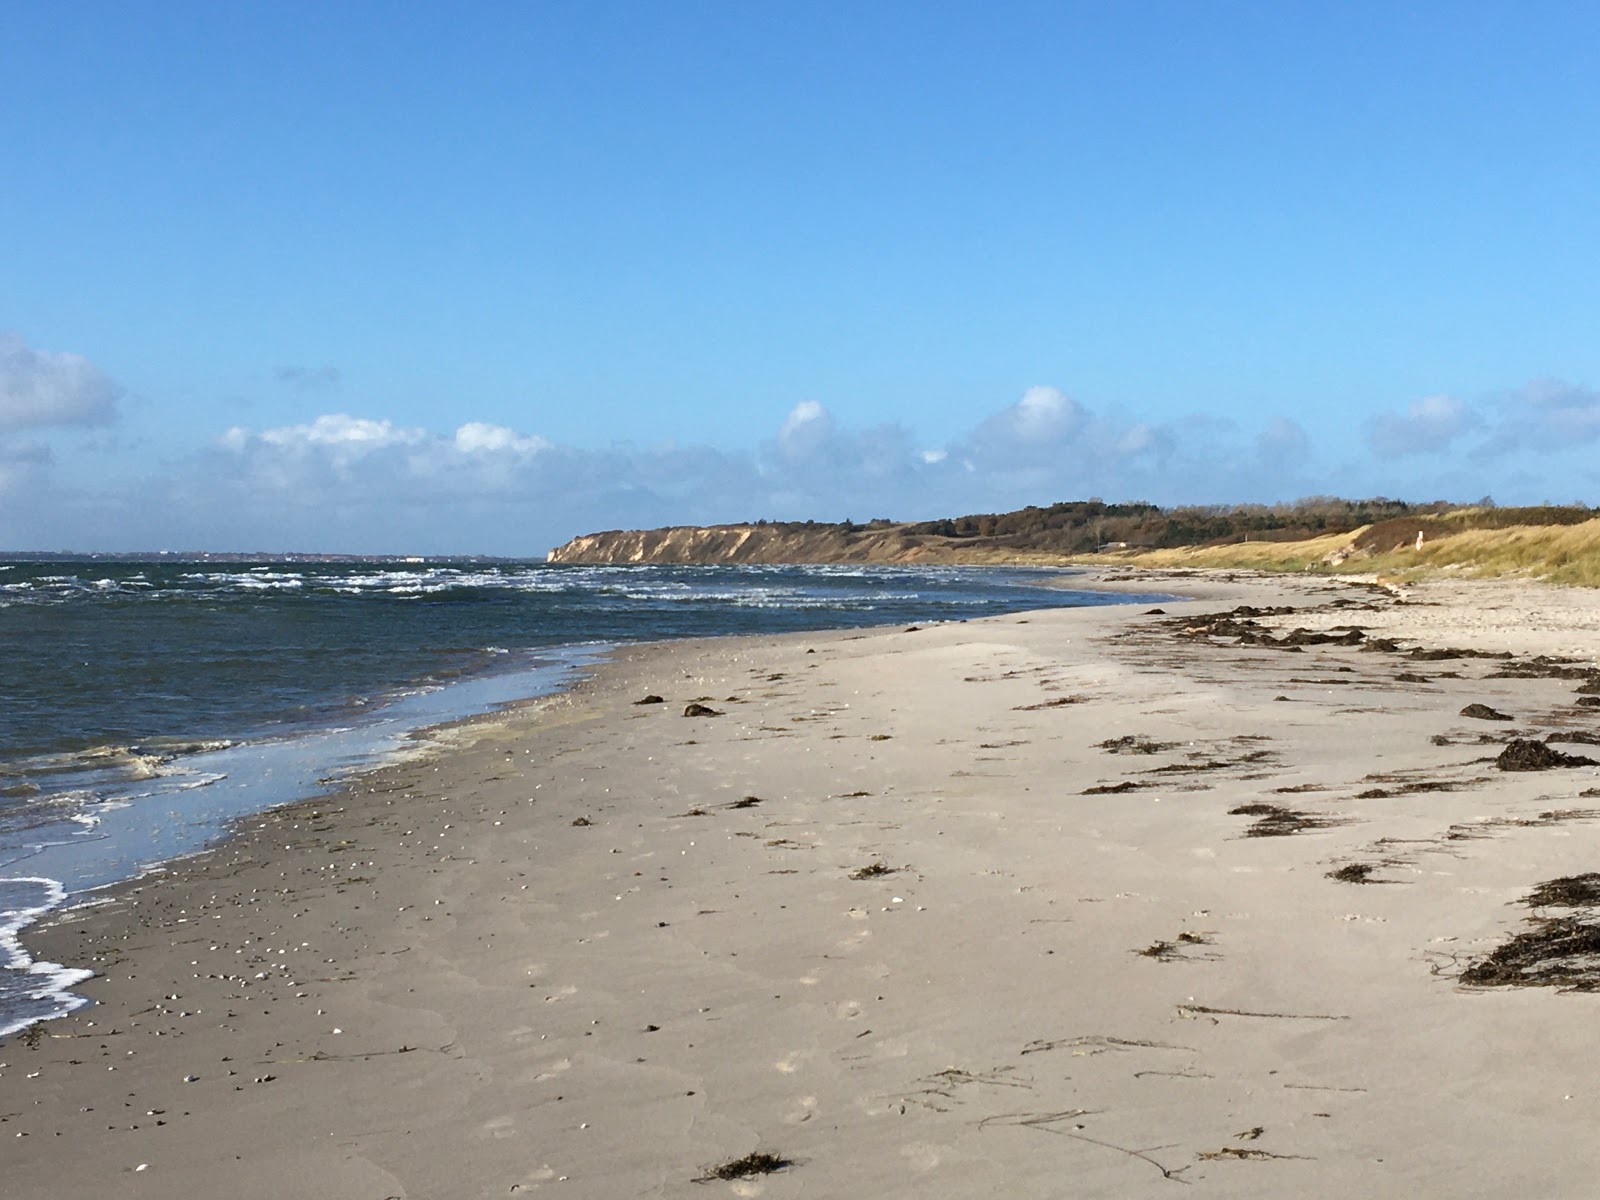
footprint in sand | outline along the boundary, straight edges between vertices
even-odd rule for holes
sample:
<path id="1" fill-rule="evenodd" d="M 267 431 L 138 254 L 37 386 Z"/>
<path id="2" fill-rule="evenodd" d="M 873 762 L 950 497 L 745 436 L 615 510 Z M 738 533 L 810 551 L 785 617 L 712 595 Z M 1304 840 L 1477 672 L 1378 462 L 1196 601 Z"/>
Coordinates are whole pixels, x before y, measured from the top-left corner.
<path id="1" fill-rule="evenodd" d="M 534 1076 L 534 1082 L 541 1082 L 552 1078 L 571 1069 L 572 1063 L 571 1059 L 564 1058 L 552 1063 L 548 1069 Z"/>
<path id="2" fill-rule="evenodd" d="M 491 1119 L 479 1126 L 480 1136 L 498 1140 L 518 1135 L 515 1118 L 509 1114 Z"/>
<path id="3" fill-rule="evenodd" d="M 902 1147 L 900 1153 L 914 1171 L 921 1173 L 933 1170 L 941 1164 L 943 1157 L 943 1147 L 929 1143 L 913 1143 Z"/>

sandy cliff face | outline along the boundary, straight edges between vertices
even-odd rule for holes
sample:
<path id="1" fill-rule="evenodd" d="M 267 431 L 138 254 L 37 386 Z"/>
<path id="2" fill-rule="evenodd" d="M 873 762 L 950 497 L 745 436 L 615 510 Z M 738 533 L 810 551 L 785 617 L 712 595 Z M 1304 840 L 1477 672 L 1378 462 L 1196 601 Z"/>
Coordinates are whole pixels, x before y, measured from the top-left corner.
<path id="1" fill-rule="evenodd" d="M 843 526 L 779 527 L 749 525 L 678 527 L 640 531 L 611 531 L 580 536 L 549 552 L 550 563 L 795 563 L 953 561 L 956 557 L 944 538 L 907 534 L 902 527 L 847 529 Z"/>

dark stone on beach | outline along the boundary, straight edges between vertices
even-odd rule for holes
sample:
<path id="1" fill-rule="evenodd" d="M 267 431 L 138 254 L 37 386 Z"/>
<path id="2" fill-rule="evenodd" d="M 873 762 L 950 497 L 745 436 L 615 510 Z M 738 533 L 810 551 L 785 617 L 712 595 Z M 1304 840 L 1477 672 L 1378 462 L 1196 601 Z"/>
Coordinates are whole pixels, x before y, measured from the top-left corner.
<path id="1" fill-rule="evenodd" d="M 572 821 L 571 825 L 575 827 L 588 827 L 594 825 L 593 821 L 586 817 L 580 816 Z"/>
<path id="2" fill-rule="evenodd" d="M 635 705 L 651 705 L 664 703 L 664 697 L 654 694 L 649 694 L 644 697 L 634 702 Z"/>
<path id="3" fill-rule="evenodd" d="M 1143 615 L 1167 615 L 1165 610 L 1158 607 L 1146 611 Z"/>
<path id="4" fill-rule="evenodd" d="M 921 627 L 914 625 L 908 627 L 903 631 L 907 633 L 912 633 L 921 631 Z"/>
<path id="5" fill-rule="evenodd" d="M 1519 738 L 1509 742 L 1495 761 L 1498 768 L 1507 771 L 1530 771 L 1569 767 L 1600 765 L 1596 760 L 1582 756 L 1568 755 L 1552 749 L 1545 743 Z"/>
<path id="6" fill-rule="evenodd" d="M 1485 720 L 1502 721 L 1513 721 L 1513 717 L 1480 703 L 1472 703 L 1461 709 L 1459 716 Z"/>
<path id="7" fill-rule="evenodd" d="M 687 717 L 720 716 L 724 713 L 697 702 L 691 702 L 685 707 L 683 715 Z"/>

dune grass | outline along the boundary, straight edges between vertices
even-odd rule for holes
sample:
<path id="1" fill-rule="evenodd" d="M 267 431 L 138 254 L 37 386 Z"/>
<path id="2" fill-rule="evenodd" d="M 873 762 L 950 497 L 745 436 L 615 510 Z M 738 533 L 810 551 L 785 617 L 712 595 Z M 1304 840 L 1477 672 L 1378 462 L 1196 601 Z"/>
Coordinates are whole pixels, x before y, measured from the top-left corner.
<path id="1" fill-rule="evenodd" d="M 1480 510 L 1465 509 L 1410 522 L 1425 535 L 1420 552 L 1411 537 L 1396 537 L 1397 530 L 1375 532 L 1375 526 L 1299 542 L 1247 542 L 1216 546 L 1097 554 L 1076 561 L 1130 566 L 1232 568 L 1278 571 L 1313 571 L 1334 574 L 1382 574 L 1404 582 L 1446 573 L 1472 578 L 1521 577 L 1574 586 L 1600 587 L 1600 518 L 1568 525 L 1528 525 L 1493 528 L 1473 528 L 1488 515 Z M 1356 551 L 1343 558 L 1341 553 L 1354 547 Z"/>

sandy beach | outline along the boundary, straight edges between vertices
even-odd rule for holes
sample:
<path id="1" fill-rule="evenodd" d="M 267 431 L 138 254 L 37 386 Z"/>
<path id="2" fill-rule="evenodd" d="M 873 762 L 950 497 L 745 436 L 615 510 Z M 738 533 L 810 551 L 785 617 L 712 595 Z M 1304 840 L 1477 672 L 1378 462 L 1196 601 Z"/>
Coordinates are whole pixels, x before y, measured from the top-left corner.
<path id="1" fill-rule="evenodd" d="M 1561 986 L 1472 986 L 1461 977 L 1542 917 L 1580 923 L 1597 909 L 1521 903 L 1540 883 L 1600 870 L 1600 765 L 1600 687 L 1600 592 L 1507 583 L 1432 582 L 1407 589 L 1314 578 L 1111 572 L 1098 585 L 1193 595 L 1184 602 L 1051 611 L 910 629 L 677 642 L 624 649 L 571 692 L 435 733 L 412 759 L 365 777 L 347 791 L 250 819 L 231 841 L 27 934 L 35 957 L 93 967 L 92 1006 L 0 1046 L 0 1173 L 6 1197 L 272 1197 L 973 1197 L 1590 1196 L 1599 1164 L 1600 1085 L 1586 1050 L 1599 1008 L 1600 959 L 1567 956 L 1509 974 Z M 1549 770 L 1504 770 L 1512 744 L 1547 746 Z"/>

